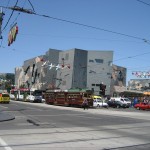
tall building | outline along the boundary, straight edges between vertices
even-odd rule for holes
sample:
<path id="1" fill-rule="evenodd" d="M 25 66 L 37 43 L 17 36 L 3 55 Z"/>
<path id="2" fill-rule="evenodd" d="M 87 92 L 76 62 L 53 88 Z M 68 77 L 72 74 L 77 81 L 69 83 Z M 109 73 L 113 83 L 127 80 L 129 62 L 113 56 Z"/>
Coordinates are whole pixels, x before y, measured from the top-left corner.
<path id="1" fill-rule="evenodd" d="M 112 75 L 113 67 L 112 69 L 113 55 L 113 51 L 98 51 L 91 50 L 93 51 L 78 49 L 72 49 L 64 51 L 61 50 L 49 49 L 45 54 L 25 61 L 22 67 L 17 67 L 15 70 L 15 79 L 16 85 L 20 86 L 23 85 L 31 89 L 45 89 L 49 88 L 54 89 L 56 88 L 64 90 L 72 88 L 87 88 L 93 91 L 96 95 L 100 95 L 101 91 L 100 88 L 100 84 L 106 85 L 105 94 L 105 95 L 109 95 L 111 90 L 113 85 L 112 79 Z M 121 76 L 125 73 L 121 72 Z M 125 81 L 121 83 L 124 85 Z"/>

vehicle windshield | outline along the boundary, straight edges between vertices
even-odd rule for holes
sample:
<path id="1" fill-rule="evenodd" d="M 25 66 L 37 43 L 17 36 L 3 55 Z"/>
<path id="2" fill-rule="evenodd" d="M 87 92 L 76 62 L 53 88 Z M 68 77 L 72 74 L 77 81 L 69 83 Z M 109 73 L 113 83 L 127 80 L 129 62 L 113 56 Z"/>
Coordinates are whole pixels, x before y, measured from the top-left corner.
<path id="1" fill-rule="evenodd" d="M 116 104 L 121 104 L 123 103 L 119 101 L 115 101 Z"/>
<path id="2" fill-rule="evenodd" d="M 7 94 L 2 94 L 2 97 L 9 97 L 9 95 Z"/>
<path id="3" fill-rule="evenodd" d="M 131 100 L 127 98 L 123 99 L 126 101 L 130 101 Z"/>
<path id="4" fill-rule="evenodd" d="M 101 98 L 97 98 L 97 101 L 102 101 L 102 99 Z"/>

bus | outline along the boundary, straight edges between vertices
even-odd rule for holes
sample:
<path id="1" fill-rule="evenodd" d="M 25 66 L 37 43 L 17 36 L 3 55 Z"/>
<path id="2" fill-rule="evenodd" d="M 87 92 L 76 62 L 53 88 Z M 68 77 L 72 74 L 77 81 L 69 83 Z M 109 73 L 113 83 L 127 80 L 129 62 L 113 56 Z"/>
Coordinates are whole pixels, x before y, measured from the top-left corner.
<path id="1" fill-rule="evenodd" d="M 10 97 L 12 100 L 25 101 L 26 101 L 27 94 L 28 95 L 30 95 L 30 89 L 26 88 L 18 88 L 20 89 L 15 88 L 13 89 L 11 89 L 10 92 Z"/>
<path id="2" fill-rule="evenodd" d="M 56 105 L 69 106 L 82 107 L 83 101 L 86 98 L 88 100 L 89 106 L 90 107 L 92 106 L 93 108 L 93 100 L 91 96 L 92 95 L 92 91 L 89 90 L 79 89 L 62 90 L 61 90 L 58 89 L 54 90 L 46 90 L 44 95 L 45 101 L 47 104 Z"/>
<path id="3" fill-rule="evenodd" d="M 0 103 L 9 103 L 10 101 L 10 97 L 8 93 L 0 93 Z"/>

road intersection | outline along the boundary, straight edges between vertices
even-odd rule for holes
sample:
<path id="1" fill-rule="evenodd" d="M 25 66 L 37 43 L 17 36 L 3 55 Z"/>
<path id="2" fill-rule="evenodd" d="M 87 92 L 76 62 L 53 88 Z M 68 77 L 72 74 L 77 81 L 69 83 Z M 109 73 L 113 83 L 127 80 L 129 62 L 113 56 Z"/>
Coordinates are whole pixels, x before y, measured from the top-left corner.
<path id="1" fill-rule="evenodd" d="M 0 127 L 0 150 L 61 150 L 102 150 L 130 150 L 141 149 L 150 150 L 150 111 L 139 111 L 131 109 L 125 110 L 119 109 L 103 109 L 105 108 L 84 110 L 80 108 L 63 107 L 59 106 L 55 106 L 44 104 L 29 103 L 15 102 L 11 102 L 8 108 L 3 108 L 3 112 L 8 113 L 15 115 L 15 119 L 10 121 L 1 122 Z"/>

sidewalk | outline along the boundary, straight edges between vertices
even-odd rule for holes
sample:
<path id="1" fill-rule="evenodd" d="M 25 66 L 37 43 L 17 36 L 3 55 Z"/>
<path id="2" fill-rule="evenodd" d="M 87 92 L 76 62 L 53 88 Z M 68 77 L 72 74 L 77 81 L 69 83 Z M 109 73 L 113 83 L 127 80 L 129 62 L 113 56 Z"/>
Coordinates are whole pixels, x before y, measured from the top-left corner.
<path id="1" fill-rule="evenodd" d="M 0 112 L 0 122 L 5 121 L 7 121 L 15 119 L 15 116 L 5 112 L 4 114 L 4 112 Z"/>

